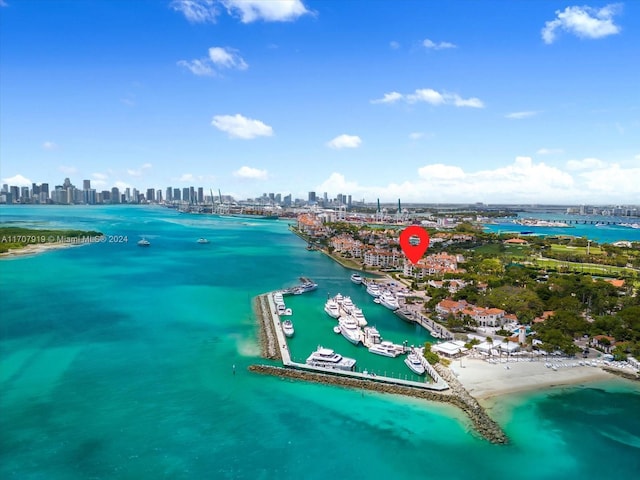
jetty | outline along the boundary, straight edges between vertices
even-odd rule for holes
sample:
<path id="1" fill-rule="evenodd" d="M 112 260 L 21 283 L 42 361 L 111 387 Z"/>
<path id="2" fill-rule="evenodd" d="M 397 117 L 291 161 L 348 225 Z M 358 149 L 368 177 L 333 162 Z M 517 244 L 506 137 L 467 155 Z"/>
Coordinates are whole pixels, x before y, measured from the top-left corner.
<path id="1" fill-rule="evenodd" d="M 264 358 L 280 361 L 282 366 L 259 364 L 249 366 L 249 371 L 260 374 L 272 375 L 297 380 L 302 380 L 401 395 L 448 403 L 458 407 L 467 415 L 473 426 L 474 431 L 491 443 L 502 444 L 509 443 L 506 435 L 497 423 L 489 416 L 476 399 L 471 396 L 447 368 L 439 365 L 432 366 L 425 359 L 421 359 L 433 382 L 423 382 L 377 375 L 367 372 L 356 372 L 313 366 L 293 361 L 287 345 L 287 339 L 283 332 L 273 295 L 278 292 L 270 292 L 254 298 L 254 307 L 258 321 L 261 352 Z"/>

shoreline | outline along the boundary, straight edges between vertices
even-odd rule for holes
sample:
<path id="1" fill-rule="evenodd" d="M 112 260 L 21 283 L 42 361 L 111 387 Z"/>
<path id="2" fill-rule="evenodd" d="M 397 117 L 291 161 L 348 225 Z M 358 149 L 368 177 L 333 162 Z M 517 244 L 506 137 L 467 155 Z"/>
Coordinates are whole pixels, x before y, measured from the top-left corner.
<path id="1" fill-rule="evenodd" d="M 451 370 L 470 395 L 482 402 L 517 393 L 532 392 L 560 387 L 576 386 L 587 383 L 610 380 L 619 377 L 598 367 L 582 366 L 563 366 L 555 370 L 546 367 L 544 362 L 515 362 L 492 364 L 480 359 L 464 358 L 462 367 L 454 364 L 450 365 Z"/>
<path id="2" fill-rule="evenodd" d="M 23 247 L 15 249 L 11 249 L 6 252 L 0 253 L 0 259 L 8 259 L 29 256 L 33 256 L 50 251 L 55 250 L 63 249 L 85 245 L 86 244 L 62 243 L 47 243 L 43 244 L 34 244 L 26 245 Z"/>

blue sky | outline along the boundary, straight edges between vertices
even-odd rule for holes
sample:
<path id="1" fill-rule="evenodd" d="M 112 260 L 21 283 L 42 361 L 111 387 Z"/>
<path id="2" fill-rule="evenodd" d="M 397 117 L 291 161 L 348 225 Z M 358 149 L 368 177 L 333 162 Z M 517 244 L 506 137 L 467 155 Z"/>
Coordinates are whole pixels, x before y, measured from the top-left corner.
<path id="1" fill-rule="evenodd" d="M 0 179 L 12 185 L 35 182 L 61 183 L 67 175 L 78 186 L 87 177 L 99 191 L 112 186 L 146 188 L 201 186 L 242 198 L 274 192 L 306 198 L 308 191 L 351 194 L 355 199 L 416 202 L 554 203 L 640 204 L 640 2 L 509 1 L 205 0 L 70 1 L 0 0 Z"/>

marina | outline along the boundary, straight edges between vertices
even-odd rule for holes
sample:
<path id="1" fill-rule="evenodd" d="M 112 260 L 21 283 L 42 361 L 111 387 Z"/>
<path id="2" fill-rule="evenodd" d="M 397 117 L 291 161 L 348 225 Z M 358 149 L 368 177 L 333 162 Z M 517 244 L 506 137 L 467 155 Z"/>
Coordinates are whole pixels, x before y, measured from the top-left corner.
<path id="1" fill-rule="evenodd" d="M 332 384 L 347 387 L 410 396 L 433 401 L 449 403 L 461 409 L 469 418 L 476 432 L 491 443 L 502 444 L 509 443 L 506 435 L 499 425 L 489 416 L 476 399 L 470 396 L 449 370 L 441 366 L 431 366 L 415 348 L 404 362 L 413 372 L 419 375 L 427 373 L 432 382 L 421 382 L 374 374 L 367 371 L 354 371 L 356 360 L 342 355 L 332 349 L 319 346 L 315 352 L 311 352 L 304 363 L 293 362 L 274 299 L 279 292 L 273 292 L 258 296 L 254 302 L 255 309 L 261 329 L 260 338 L 264 358 L 281 359 L 282 366 L 266 365 L 249 365 L 250 372 L 314 382 Z M 375 327 L 365 327 L 367 341 L 371 347 L 383 344 Z M 380 350 L 390 356 L 400 348 L 405 348 L 386 342 Z M 424 368 L 424 373 L 418 364 Z"/>

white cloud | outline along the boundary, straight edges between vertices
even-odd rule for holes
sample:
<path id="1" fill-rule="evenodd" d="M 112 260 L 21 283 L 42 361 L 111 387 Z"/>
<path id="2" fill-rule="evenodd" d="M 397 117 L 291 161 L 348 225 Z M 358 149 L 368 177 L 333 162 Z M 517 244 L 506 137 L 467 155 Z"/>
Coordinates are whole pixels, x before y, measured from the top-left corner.
<path id="1" fill-rule="evenodd" d="M 119 180 L 114 183 L 114 186 L 118 188 L 120 192 L 121 193 L 128 188 L 132 189 L 135 188 L 135 187 L 128 183 Z"/>
<path id="2" fill-rule="evenodd" d="M 182 174 L 177 180 L 177 181 L 182 182 L 195 182 L 196 179 L 194 175 L 190 173 L 184 173 L 186 174 Z"/>
<path id="3" fill-rule="evenodd" d="M 541 32 L 542 38 L 545 43 L 550 44 L 556 40 L 558 29 L 571 33 L 581 38 L 596 39 L 611 35 L 618 34 L 621 30 L 619 26 L 614 23 L 613 16 L 617 14 L 621 11 L 621 5 L 617 4 L 611 4 L 599 9 L 586 6 L 581 7 L 577 6 L 566 7 L 564 11 L 556 10 L 556 19 L 546 22 L 544 27 Z"/>
<path id="4" fill-rule="evenodd" d="M 102 187 L 102 188 L 106 187 L 108 178 L 109 178 L 107 174 L 99 173 L 94 173 L 91 175 L 91 179 L 92 187 L 95 188 Z"/>
<path id="5" fill-rule="evenodd" d="M 144 163 L 140 168 L 136 169 L 127 169 L 127 173 L 131 176 L 139 177 L 142 176 L 145 171 L 151 169 L 153 164 L 149 163 Z"/>
<path id="6" fill-rule="evenodd" d="M 403 95 L 399 93 L 394 91 L 395 92 L 385 93 L 382 99 L 372 100 L 371 103 L 393 103 L 404 98 L 404 96 Z"/>
<path id="7" fill-rule="evenodd" d="M 523 119 L 532 117 L 538 114 L 540 112 L 534 111 L 522 111 L 518 112 L 513 112 L 505 115 L 505 118 L 512 119 Z"/>
<path id="8" fill-rule="evenodd" d="M 303 15 L 310 13 L 306 8 L 302 1 L 298 0 L 220 0 L 230 14 L 239 14 L 242 23 L 250 23 L 259 20 L 270 22 L 283 21 L 292 21 Z"/>
<path id="9" fill-rule="evenodd" d="M 246 166 L 242 166 L 241 168 L 233 172 L 233 175 L 240 178 L 248 179 L 252 179 L 265 180 L 268 178 L 268 174 L 267 170 L 263 170 Z"/>
<path id="10" fill-rule="evenodd" d="M 605 163 L 602 167 L 592 170 L 583 172 L 579 174 L 590 194 L 596 196 L 599 194 L 604 194 L 604 198 L 608 198 L 614 200 L 622 195 L 627 195 L 635 203 L 637 200 L 639 192 L 638 179 L 640 179 L 640 167 L 622 168 L 619 164 L 615 163 L 609 165 Z"/>
<path id="11" fill-rule="evenodd" d="M 215 0 L 173 0 L 170 5 L 174 10 L 181 12 L 191 23 L 214 23 L 219 12 L 215 4 Z"/>
<path id="12" fill-rule="evenodd" d="M 448 42 L 433 42 L 433 41 L 429 39 L 425 39 L 423 42 L 423 46 L 428 49 L 438 50 L 443 49 L 447 49 L 456 48 L 456 45 L 452 43 Z"/>
<path id="13" fill-rule="evenodd" d="M 259 136 L 273 136 L 273 128 L 258 120 L 251 119 L 238 114 L 234 115 L 218 115 L 213 117 L 212 126 L 228 134 L 230 138 L 252 139 Z"/>
<path id="14" fill-rule="evenodd" d="M 206 59 L 202 60 L 195 59 L 190 61 L 182 60 L 178 61 L 176 65 L 183 67 L 187 69 L 192 73 L 197 76 L 216 76 L 216 72 L 211 65 Z"/>
<path id="15" fill-rule="evenodd" d="M 195 59 L 190 61 L 184 60 L 177 61 L 177 65 L 187 69 L 196 76 L 208 76 L 213 77 L 219 75 L 219 70 L 226 69 L 246 70 L 248 65 L 243 58 L 239 55 L 237 50 L 229 47 L 210 47 L 208 51 L 208 58 Z"/>
<path id="16" fill-rule="evenodd" d="M 78 171 L 76 167 L 70 166 L 60 165 L 58 168 L 59 171 L 66 175 L 72 175 L 77 173 Z"/>
<path id="17" fill-rule="evenodd" d="M 484 104 L 480 99 L 473 97 L 466 99 L 455 93 L 439 92 L 433 89 L 427 88 L 425 89 L 416 89 L 413 93 L 407 94 L 403 94 L 394 91 L 389 93 L 385 93 L 382 98 L 371 100 L 371 103 L 377 104 L 380 103 L 394 103 L 401 101 L 411 104 L 422 102 L 428 103 L 432 105 L 452 105 L 459 107 L 484 108 Z"/>
<path id="18" fill-rule="evenodd" d="M 174 181 L 184 183 L 191 183 L 202 182 L 200 183 L 207 182 L 212 182 L 216 177 L 212 175 L 195 175 L 191 173 L 184 173 L 179 177 L 171 179 Z"/>
<path id="19" fill-rule="evenodd" d="M 582 160 L 571 160 L 567 162 L 567 170 L 575 170 L 600 169 L 605 167 L 608 165 L 603 161 L 596 158 L 586 158 Z"/>
<path id="20" fill-rule="evenodd" d="M 536 153 L 540 155 L 553 155 L 560 154 L 564 153 L 564 150 L 559 148 L 540 148 Z"/>
<path id="21" fill-rule="evenodd" d="M 573 192 L 573 181 L 572 177 L 556 168 L 540 163 L 534 163 L 529 157 L 519 157 L 510 165 L 490 170 L 484 170 L 473 172 L 466 172 L 460 167 L 441 164 L 426 165 L 418 169 L 417 179 L 400 183 L 392 183 L 385 186 L 361 186 L 356 183 L 346 181 L 342 175 L 335 173 L 321 185 L 316 188 L 321 191 L 348 191 L 357 197 L 379 198 L 385 201 L 393 201 L 398 198 L 408 202 L 473 202 L 490 200 L 494 202 L 513 203 L 521 201 L 534 202 L 549 201 L 556 193 L 566 200 L 570 199 Z"/>
<path id="22" fill-rule="evenodd" d="M 409 134 L 409 138 L 413 140 L 417 140 L 423 137 L 424 137 L 425 134 L 422 132 L 413 132 Z"/>
<path id="23" fill-rule="evenodd" d="M 440 93 L 432 89 L 417 89 L 413 94 L 409 94 L 404 97 L 408 103 L 425 102 L 433 105 L 437 105 L 441 104 L 445 102 L 444 96 Z"/>
<path id="24" fill-rule="evenodd" d="M 18 174 L 12 177 L 3 178 L 2 181 L 10 186 L 15 186 L 22 187 L 31 186 L 33 182 L 29 179 L 25 177 L 20 174 Z"/>
<path id="25" fill-rule="evenodd" d="M 393 50 L 400 48 L 400 43 L 396 41 L 391 41 L 389 45 L 391 49 L 395 49 Z"/>
<path id="26" fill-rule="evenodd" d="M 45 150 L 50 151 L 56 150 L 60 147 L 55 143 L 50 141 L 46 141 L 42 144 L 42 148 Z"/>
<path id="27" fill-rule="evenodd" d="M 4 0 L 0 0 L 0 7 L 7 7 L 10 5 Z"/>
<path id="28" fill-rule="evenodd" d="M 237 54 L 237 50 L 227 47 L 211 47 L 209 50 L 209 58 L 218 68 L 224 68 L 244 70 L 248 68 L 247 64 L 241 56 Z"/>
<path id="29" fill-rule="evenodd" d="M 362 141 L 360 137 L 346 134 L 342 134 L 334 138 L 326 144 L 327 146 L 333 149 L 356 148 L 360 146 Z"/>

